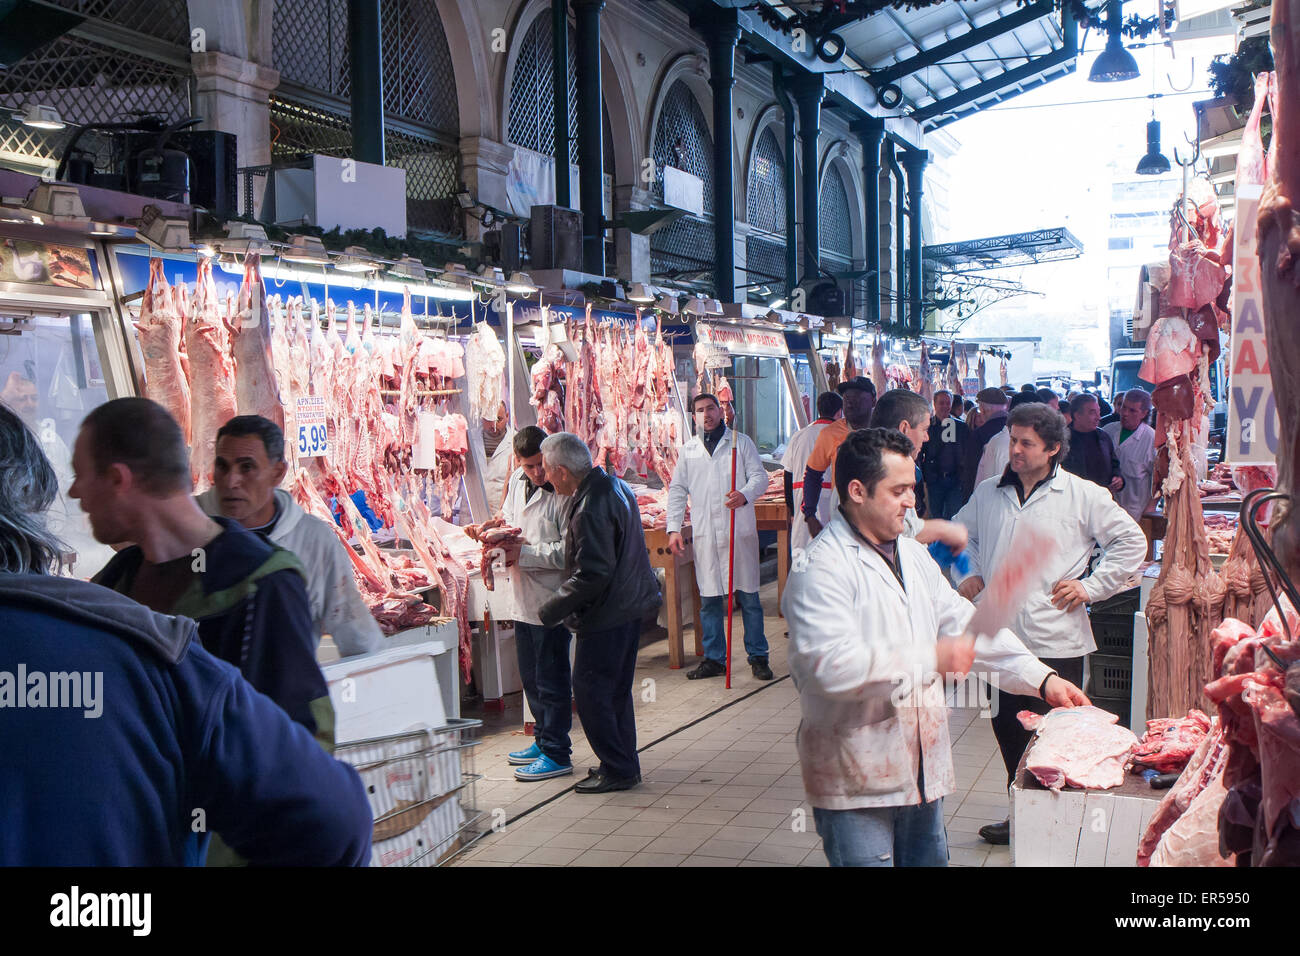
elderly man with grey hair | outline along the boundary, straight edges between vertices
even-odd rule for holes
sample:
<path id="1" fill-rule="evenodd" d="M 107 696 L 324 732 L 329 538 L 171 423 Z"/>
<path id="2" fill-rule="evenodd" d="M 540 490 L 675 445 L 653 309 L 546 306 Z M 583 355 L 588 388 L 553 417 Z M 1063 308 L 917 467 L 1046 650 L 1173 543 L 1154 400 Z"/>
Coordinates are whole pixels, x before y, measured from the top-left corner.
<path id="1" fill-rule="evenodd" d="M 1102 431 L 1109 435 L 1115 447 L 1124 484 L 1116 499 L 1120 506 L 1136 520 L 1140 520 L 1153 498 L 1152 479 L 1157 452 L 1155 431 L 1147 422 L 1152 406 L 1152 396 L 1139 386 L 1126 391 L 1119 407 L 1119 421 L 1103 426 Z"/>
<path id="2" fill-rule="evenodd" d="M 629 789 L 640 782 L 632 690 L 642 621 L 661 604 L 660 587 L 650 565 L 635 496 L 626 483 L 594 466 L 586 443 L 574 433 L 557 433 L 540 443 L 546 476 L 558 495 L 572 497 L 564 538 L 567 578 L 537 612 L 544 627 L 554 627 L 563 622 L 576 634 L 577 642 L 573 674 L 573 690 L 579 718 L 589 743 L 601 763 L 574 787 L 578 793 L 601 793 Z"/>

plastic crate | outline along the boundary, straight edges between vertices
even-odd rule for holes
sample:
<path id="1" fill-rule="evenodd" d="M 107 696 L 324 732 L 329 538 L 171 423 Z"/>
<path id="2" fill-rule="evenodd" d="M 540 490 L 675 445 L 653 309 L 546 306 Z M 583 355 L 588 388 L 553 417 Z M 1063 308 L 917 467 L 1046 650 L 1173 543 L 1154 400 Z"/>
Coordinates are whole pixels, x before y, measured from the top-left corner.
<path id="1" fill-rule="evenodd" d="M 1132 686 L 1132 662 L 1130 658 L 1100 654 L 1091 654 L 1089 658 L 1090 677 L 1089 696 L 1097 695 L 1106 698 L 1115 699 L 1123 697 L 1131 698 Z"/>
<path id="2" fill-rule="evenodd" d="M 1123 657 L 1131 659 L 1134 639 L 1134 621 L 1132 616 L 1124 617 L 1108 614 L 1104 615 L 1092 615 L 1090 623 L 1098 653 Z"/>
<path id="3" fill-rule="evenodd" d="M 1089 697 L 1093 706 L 1117 715 L 1119 725 L 1130 729 L 1131 697 L 1127 696 L 1119 697 L 1104 697 L 1089 693 Z"/>
<path id="4" fill-rule="evenodd" d="M 1091 615 L 1117 616 L 1125 616 L 1130 617 L 1139 610 L 1140 600 L 1140 587 L 1134 587 L 1105 600 L 1093 603 L 1090 607 Z"/>

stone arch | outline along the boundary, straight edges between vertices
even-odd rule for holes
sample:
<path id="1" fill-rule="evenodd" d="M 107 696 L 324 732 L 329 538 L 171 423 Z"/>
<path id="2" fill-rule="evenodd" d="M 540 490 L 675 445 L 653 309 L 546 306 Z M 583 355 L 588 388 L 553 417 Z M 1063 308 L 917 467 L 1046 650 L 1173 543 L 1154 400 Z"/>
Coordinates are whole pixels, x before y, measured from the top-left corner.
<path id="1" fill-rule="evenodd" d="M 834 170 L 839 176 L 844 187 L 848 202 L 851 244 L 851 258 L 860 262 L 865 255 L 864 232 L 865 227 L 864 218 L 863 193 L 859 177 L 859 171 L 853 162 L 851 148 L 847 141 L 841 139 L 831 143 L 822 157 L 819 175 L 819 190 L 825 188 L 828 173 Z"/>
<path id="2" fill-rule="evenodd" d="M 643 141 L 644 156 L 653 155 L 655 137 L 664 102 L 670 89 L 677 80 L 682 80 L 695 97 L 701 109 L 711 138 L 715 135 L 712 124 L 711 92 L 708 83 L 707 58 L 699 53 L 685 52 L 667 61 L 656 81 L 651 112 L 646 124 Z"/>
<path id="3" fill-rule="evenodd" d="M 479 15 L 472 0 L 434 0 L 447 39 L 454 74 L 459 116 L 459 132 L 461 137 L 486 135 L 495 128 L 492 98 L 482 94 L 489 87 L 490 72 L 486 59 L 487 47 L 471 38 L 469 23 L 478 21 Z"/>
<path id="4" fill-rule="evenodd" d="M 737 200 L 737 219 L 748 222 L 748 195 L 750 175 L 760 138 L 770 128 L 777 127 L 773 134 L 784 163 L 788 164 L 794 161 L 794 157 L 785 154 L 784 131 L 784 114 L 777 102 L 771 102 L 761 108 L 758 112 L 745 145 L 742 161 L 736 166 L 737 176 L 740 186 L 740 195 Z"/>

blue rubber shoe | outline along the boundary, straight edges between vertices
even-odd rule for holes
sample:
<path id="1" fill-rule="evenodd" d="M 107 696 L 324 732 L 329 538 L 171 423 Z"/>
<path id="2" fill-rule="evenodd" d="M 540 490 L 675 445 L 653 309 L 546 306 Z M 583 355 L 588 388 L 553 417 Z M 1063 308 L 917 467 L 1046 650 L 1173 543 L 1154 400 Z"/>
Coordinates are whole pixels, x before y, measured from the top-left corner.
<path id="1" fill-rule="evenodd" d="M 507 758 L 510 765 L 521 766 L 526 766 L 531 764 L 543 755 L 538 745 L 534 742 L 530 747 L 524 750 L 509 753 Z"/>
<path id="2" fill-rule="evenodd" d="M 543 755 L 527 766 L 516 769 L 514 774 L 517 779 L 523 781 L 537 781 L 573 774 L 573 765 L 561 765 L 547 756 Z"/>

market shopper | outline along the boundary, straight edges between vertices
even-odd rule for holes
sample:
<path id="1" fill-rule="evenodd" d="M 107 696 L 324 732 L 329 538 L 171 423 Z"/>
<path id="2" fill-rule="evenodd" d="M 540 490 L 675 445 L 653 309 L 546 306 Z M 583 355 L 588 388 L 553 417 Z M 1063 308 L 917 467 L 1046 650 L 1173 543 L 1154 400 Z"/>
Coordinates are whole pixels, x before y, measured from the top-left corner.
<path id="1" fill-rule="evenodd" d="M 935 391 L 933 398 L 933 418 L 920 453 L 920 463 L 926 487 L 930 517 L 950 519 L 964 503 L 962 473 L 963 465 L 972 434 L 967 424 L 952 417 L 953 396 L 947 389 Z"/>
<path id="2" fill-rule="evenodd" d="M 877 396 L 874 384 L 863 375 L 838 384 L 837 389 L 843 400 L 844 417 L 823 430 L 815 443 L 804 472 L 804 500 L 802 513 L 810 534 L 814 539 L 824 527 L 817 516 L 821 497 L 825 494 L 830 494 L 832 507 L 836 504 L 833 468 L 838 448 L 851 431 L 869 426 Z M 833 486 L 823 491 L 823 484 L 828 480 Z"/>
<path id="3" fill-rule="evenodd" d="M 569 654 L 572 635 L 562 623 L 548 628 L 542 624 L 537 610 L 554 595 L 566 578 L 563 535 L 568 499 L 556 495 L 554 486 L 547 481 L 541 446 L 547 436 L 541 428 L 531 425 L 518 430 L 512 438 L 513 452 L 520 465 L 507 483 L 501 516 L 506 525 L 522 529 L 522 537 L 505 549 L 510 568 L 508 585 L 520 678 L 534 724 L 534 742 L 530 747 L 507 754 L 509 763 L 516 766 L 515 778 L 526 781 L 548 779 L 573 773 L 570 736 L 573 692 Z"/>
<path id="4" fill-rule="evenodd" d="M 997 672 L 1002 683 L 1026 695 L 1042 694 L 1053 707 L 1086 704 L 1083 693 L 1032 657 L 1009 630 L 976 640 L 963 633 L 974 608 L 953 590 L 923 546 L 902 534 L 906 512 L 914 506 L 912 443 L 895 430 L 867 429 L 850 434 L 837 452 L 835 472 L 841 505 L 824 532 L 814 541 L 803 564 L 792 569 L 781 607 L 789 625 L 791 672 L 800 696 L 802 716 L 798 737 L 799 757 L 806 791 L 827 858 L 833 866 L 944 866 L 948 861 L 942 802 L 955 787 L 943 677 L 988 669 Z"/>
<path id="5" fill-rule="evenodd" d="M 1118 495 L 1123 489 L 1125 482 L 1111 436 L 1098 428 L 1101 412 L 1096 396 L 1084 392 L 1071 401 L 1071 419 L 1068 452 L 1062 463 L 1065 470 L 1095 483 Z"/>
<path id="6" fill-rule="evenodd" d="M 1157 450 L 1155 432 L 1146 422 L 1152 407 L 1152 396 L 1143 389 L 1135 387 L 1124 394 L 1117 421 L 1100 429 L 1111 439 L 1116 451 L 1124 484 L 1117 497 L 1120 506 L 1139 521 L 1153 498 L 1152 481 Z"/>
<path id="7" fill-rule="evenodd" d="M 282 866 L 363 864 L 369 857 L 372 816 L 358 773 L 328 755 L 271 700 L 254 690 L 232 667 L 203 650 L 191 619 L 161 615 L 101 586 L 55 575 L 61 545 L 45 526 L 44 515 L 57 493 L 57 479 L 34 434 L 8 409 L 0 411 L 0 672 L 46 675 L 49 694 L 61 684 L 67 697 L 62 706 L 5 706 L 0 772 L 6 812 L 0 815 L 0 866 L 153 866 L 202 865 L 213 831 L 251 863 Z M 195 828 L 194 808 L 203 810 L 204 827 Z"/>
<path id="8" fill-rule="evenodd" d="M 312 569 L 306 580 L 315 637 L 329 635 L 343 657 L 372 653 L 383 645 L 382 631 L 358 592 L 350 560 L 336 531 L 321 520 L 305 512 L 281 485 L 288 468 L 283 432 L 275 423 L 259 415 L 233 417 L 218 429 L 215 448 L 214 486 L 197 497 L 200 507 L 209 515 L 222 515 L 296 556 L 304 568 Z"/>
<path id="9" fill-rule="evenodd" d="M 745 648 L 752 675 L 761 680 L 772 680 L 759 593 L 759 543 L 754 502 L 767 489 L 768 477 L 753 439 L 726 426 L 718 399 L 704 392 L 692 400 L 697 433 L 681 447 L 668 491 L 667 508 L 668 544 L 673 554 L 683 554 L 686 546 L 681 531 L 689 504 L 693 537 L 694 566 L 701 602 L 703 660 L 685 675 L 692 681 L 726 674 L 726 648 L 725 631 L 729 583 L 743 619 Z M 735 486 L 732 491 L 732 445 L 736 450 Z M 730 518 L 734 511 L 734 534 Z"/>
<path id="10" fill-rule="evenodd" d="M 984 481 L 955 519 L 969 530 L 970 575 L 959 582 L 959 593 L 968 600 L 977 598 L 991 575 L 1005 565 L 1023 565 L 1032 583 L 1010 627 L 1037 657 L 1068 681 L 1082 683 L 1085 656 L 1096 649 L 1085 605 L 1119 594 L 1146 554 L 1146 539 L 1134 520 L 1101 488 L 1061 467 L 1070 443 L 1062 416 L 1039 402 L 1017 406 L 1010 414 L 1010 464 L 1001 479 Z M 998 703 L 991 720 L 1010 784 L 1032 734 L 1021 726 L 1015 715 L 1024 709 L 1046 714 L 1043 703 L 1012 688 L 998 688 Z M 1029 555 L 1013 551 L 1017 532 L 1026 528 L 1039 530 L 1055 547 Z M 1009 824 L 1005 821 L 981 828 L 980 835 L 990 843 L 1005 844 L 1009 838 Z M 1101 559 L 1089 574 L 1088 570 L 1094 547 L 1101 548 Z"/>
<path id="11" fill-rule="evenodd" d="M 558 495 L 569 497 L 564 534 L 566 576 L 551 598 L 538 608 L 538 618 L 545 628 L 567 625 L 577 638 L 573 675 L 573 695 L 586 738 L 601 763 L 574 787 L 581 794 L 629 789 L 640 782 L 632 688 L 643 619 L 655 612 L 662 602 L 661 590 L 649 562 L 636 498 L 624 481 L 593 466 L 586 442 L 570 432 L 548 436 L 541 444 L 546 477 Z"/>
<path id="12" fill-rule="evenodd" d="M 160 405 L 143 398 L 121 398 L 101 405 L 86 417 L 74 444 L 73 464 L 76 477 L 70 493 L 87 513 L 96 538 L 104 543 L 136 542 L 117 553 L 93 580 L 161 613 L 194 618 L 202 645 L 220 659 L 236 666 L 245 678 L 312 733 L 326 750 L 333 750 L 334 713 L 315 654 L 315 633 L 302 565 L 292 554 L 242 527 L 231 518 L 206 516 L 192 496 L 189 451 L 177 422 Z"/>
<path id="13" fill-rule="evenodd" d="M 792 517 L 790 540 L 792 552 L 806 547 L 812 541 L 808 526 L 801 518 L 804 495 L 804 480 L 806 465 L 818 436 L 826 427 L 842 417 L 843 401 L 840 395 L 833 391 L 822 392 L 817 401 L 818 418 L 803 429 L 798 430 L 789 440 L 782 462 L 787 510 Z M 830 517 L 830 496 L 825 493 L 831 482 L 823 480 L 821 498 L 817 511 L 818 522 L 824 524 Z"/>
<path id="14" fill-rule="evenodd" d="M 980 461 L 985 447 L 992 438 L 1005 428 L 1010 398 L 1003 390 L 995 387 L 987 387 L 978 392 L 976 397 L 979 408 L 980 425 L 974 428 L 964 464 L 963 481 L 963 494 L 967 502 L 975 488 Z"/>

